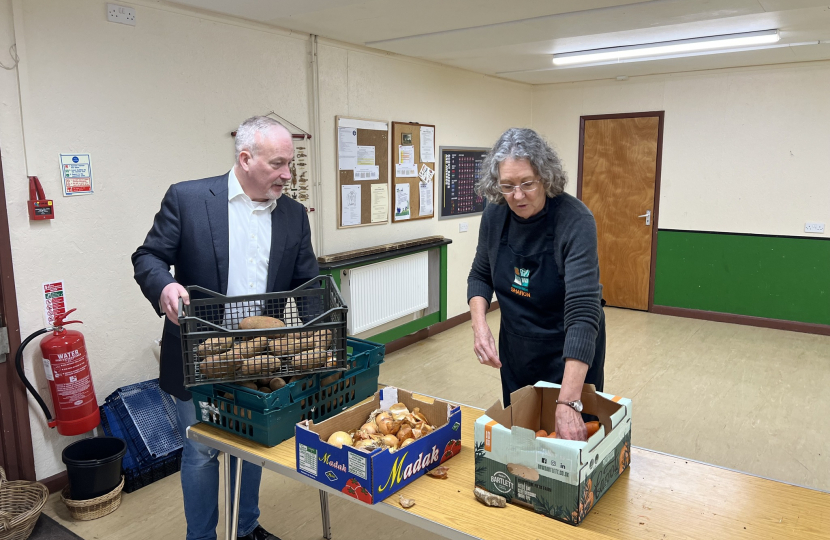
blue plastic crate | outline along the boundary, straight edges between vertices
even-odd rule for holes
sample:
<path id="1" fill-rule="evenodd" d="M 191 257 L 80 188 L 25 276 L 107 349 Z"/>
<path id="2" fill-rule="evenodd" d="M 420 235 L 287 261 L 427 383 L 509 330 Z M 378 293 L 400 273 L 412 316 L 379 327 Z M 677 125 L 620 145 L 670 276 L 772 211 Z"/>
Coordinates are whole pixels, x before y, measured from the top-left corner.
<path id="1" fill-rule="evenodd" d="M 113 402 L 120 402 L 120 396 L 116 396 L 100 407 L 101 415 L 101 425 L 105 435 L 120 437 L 127 443 L 127 450 L 122 461 L 122 472 L 125 478 L 125 484 L 123 490 L 128 493 L 132 492 L 180 470 L 182 449 L 177 450 L 165 456 L 147 461 L 141 461 L 134 456 L 139 455 L 136 444 L 127 432 L 113 406 Z"/>
<path id="2" fill-rule="evenodd" d="M 176 422 L 175 407 L 171 397 L 159 389 L 158 380 L 154 379 L 119 388 L 107 397 L 104 404 L 111 413 L 113 418 L 117 418 L 122 436 L 128 443 L 128 450 L 132 450 L 133 456 L 139 464 L 148 464 L 181 448 L 183 444 Z"/>
<path id="3" fill-rule="evenodd" d="M 152 384 L 141 383 L 120 389 L 121 398 L 127 411 L 147 449 L 151 457 L 156 458 L 165 456 L 178 449 L 183 447 L 183 442 L 177 427 L 175 405 L 170 395 L 160 389 L 154 380 Z"/>

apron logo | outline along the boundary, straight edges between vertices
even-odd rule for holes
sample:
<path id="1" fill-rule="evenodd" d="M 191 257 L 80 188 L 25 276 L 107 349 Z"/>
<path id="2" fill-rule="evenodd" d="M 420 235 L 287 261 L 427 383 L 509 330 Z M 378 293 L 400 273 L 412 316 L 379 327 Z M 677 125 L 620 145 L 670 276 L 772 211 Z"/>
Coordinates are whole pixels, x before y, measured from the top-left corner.
<path id="1" fill-rule="evenodd" d="M 530 270 L 514 267 L 514 280 L 510 291 L 521 296 L 530 298 L 530 293 L 528 292 L 530 277 Z"/>

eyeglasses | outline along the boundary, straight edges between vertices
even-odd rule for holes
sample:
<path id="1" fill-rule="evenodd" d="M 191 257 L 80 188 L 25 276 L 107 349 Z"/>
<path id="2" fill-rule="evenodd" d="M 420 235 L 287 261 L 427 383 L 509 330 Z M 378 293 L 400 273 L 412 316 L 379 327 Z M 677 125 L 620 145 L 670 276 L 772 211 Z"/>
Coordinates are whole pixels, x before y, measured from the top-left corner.
<path id="1" fill-rule="evenodd" d="M 518 185 L 504 184 L 499 184 L 500 192 L 504 195 L 512 195 L 515 193 L 515 189 L 518 188 L 525 193 L 531 192 L 537 189 L 538 180 L 533 180 L 531 181 L 522 183 Z"/>

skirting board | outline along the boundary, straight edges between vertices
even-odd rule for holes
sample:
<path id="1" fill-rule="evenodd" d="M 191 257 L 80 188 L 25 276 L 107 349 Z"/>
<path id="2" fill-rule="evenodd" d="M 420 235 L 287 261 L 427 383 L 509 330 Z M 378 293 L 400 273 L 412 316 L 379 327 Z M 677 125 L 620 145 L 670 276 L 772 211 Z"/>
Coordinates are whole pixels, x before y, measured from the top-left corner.
<path id="1" fill-rule="evenodd" d="M 727 323 L 790 331 L 830 336 L 830 325 L 817 324 L 733 314 L 701 310 L 655 305 L 651 308 L 651 313 L 673 316 Z"/>
<path id="2" fill-rule="evenodd" d="M 54 493 L 59 492 L 68 484 L 68 475 L 67 471 L 63 471 L 54 475 L 38 481 L 45 485 L 48 489 L 50 493 Z"/>

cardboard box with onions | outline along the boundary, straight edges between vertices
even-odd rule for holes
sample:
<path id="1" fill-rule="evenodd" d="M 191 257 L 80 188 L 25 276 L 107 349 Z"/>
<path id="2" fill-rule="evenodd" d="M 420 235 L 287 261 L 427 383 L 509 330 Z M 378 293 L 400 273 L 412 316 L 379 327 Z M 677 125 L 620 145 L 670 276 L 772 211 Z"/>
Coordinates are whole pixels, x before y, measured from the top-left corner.
<path id="1" fill-rule="evenodd" d="M 436 472 L 443 462 L 457 454 L 461 448 L 461 409 L 456 405 L 437 399 L 430 403 L 420 400 L 409 391 L 387 386 L 377 392 L 372 400 L 354 407 L 318 424 L 306 421 L 297 424 L 295 430 L 297 471 L 330 487 L 369 504 L 377 503 L 429 471 Z"/>

